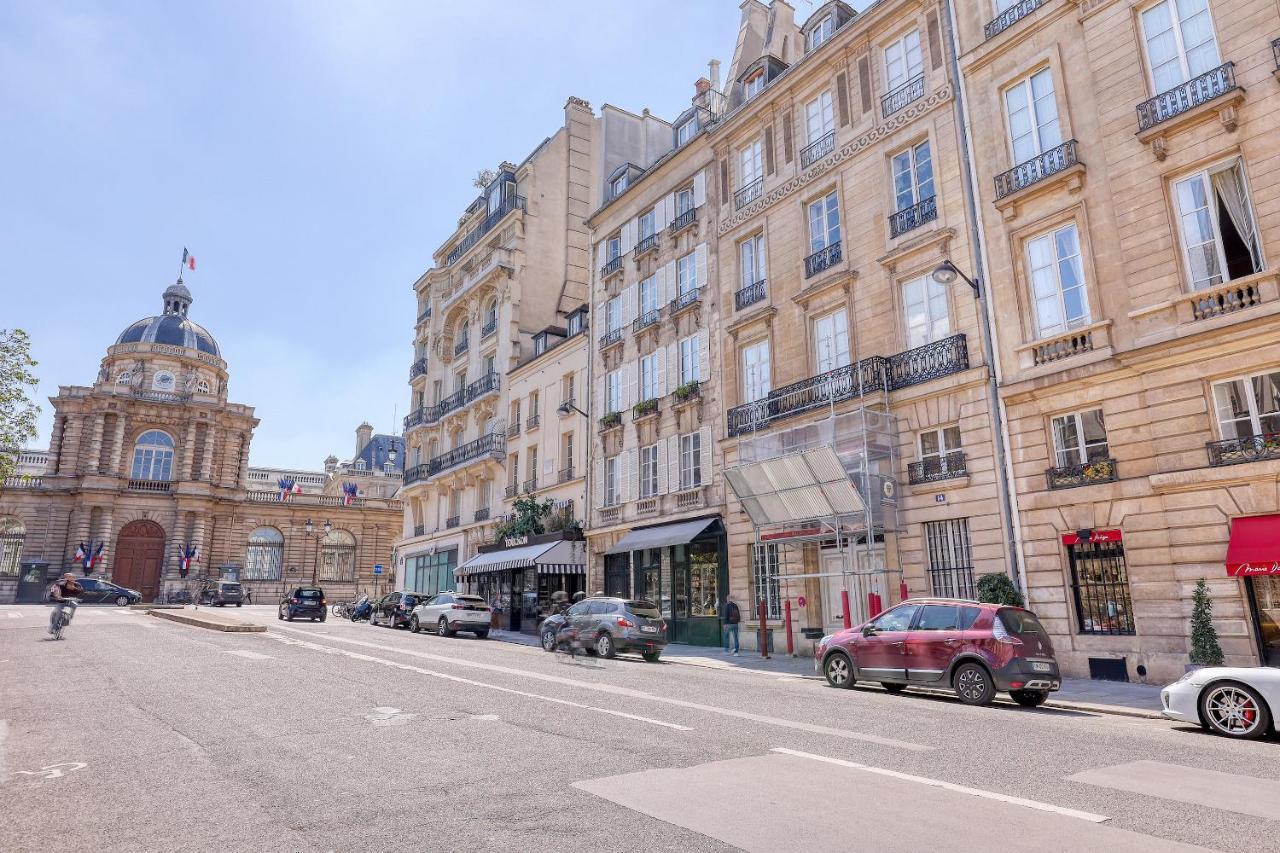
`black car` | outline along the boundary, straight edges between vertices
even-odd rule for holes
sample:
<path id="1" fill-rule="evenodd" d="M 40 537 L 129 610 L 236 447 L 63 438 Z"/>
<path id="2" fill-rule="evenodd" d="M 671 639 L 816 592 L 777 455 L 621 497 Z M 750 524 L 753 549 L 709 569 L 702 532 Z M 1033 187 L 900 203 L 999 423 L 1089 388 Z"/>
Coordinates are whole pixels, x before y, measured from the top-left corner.
<path id="1" fill-rule="evenodd" d="M 373 607 L 369 619 L 371 626 L 380 624 L 393 628 L 407 628 L 410 622 L 412 611 L 417 605 L 426 603 L 433 596 L 415 593 L 392 592 L 373 603 Z"/>
<path id="2" fill-rule="evenodd" d="M 197 603 L 215 606 L 224 606 L 228 604 L 233 604 L 238 607 L 243 605 L 243 589 L 240 583 L 236 581 L 219 580 L 207 582 L 198 593 Z"/>
<path id="3" fill-rule="evenodd" d="M 96 578 L 84 577 L 77 581 L 84 590 L 79 599 L 81 603 L 113 603 L 119 606 L 124 606 L 139 603 L 142 599 L 141 593 L 135 590 L 125 588 L 105 580 Z"/>
<path id="4" fill-rule="evenodd" d="M 313 621 L 325 622 L 327 614 L 327 603 L 323 589 L 316 587 L 298 587 L 290 595 L 281 601 L 278 614 L 278 620 L 292 621 L 296 618 L 309 618 Z"/>

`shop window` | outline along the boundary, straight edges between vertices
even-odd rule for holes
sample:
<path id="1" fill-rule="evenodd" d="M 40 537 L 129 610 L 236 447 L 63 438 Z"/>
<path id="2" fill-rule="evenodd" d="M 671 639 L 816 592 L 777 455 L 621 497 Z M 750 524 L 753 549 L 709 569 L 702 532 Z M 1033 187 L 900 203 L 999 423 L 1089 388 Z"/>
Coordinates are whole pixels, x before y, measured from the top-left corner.
<path id="1" fill-rule="evenodd" d="M 761 599 L 765 600 L 768 617 L 775 620 L 782 618 L 782 608 L 779 578 L 779 556 L 778 545 L 774 543 L 753 545 L 753 573 L 752 578 L 753 602 L 758 604 Z M 751 606 L 747 610 L 755 612 Z"/>
<path id="2" fill-rule="evenodd" d="M 1123 542 L 1077 542 L 1067 547 L 1079 634 L 1132 635 L 1136 633 L 1132 613 L 1132 606 Z"/>

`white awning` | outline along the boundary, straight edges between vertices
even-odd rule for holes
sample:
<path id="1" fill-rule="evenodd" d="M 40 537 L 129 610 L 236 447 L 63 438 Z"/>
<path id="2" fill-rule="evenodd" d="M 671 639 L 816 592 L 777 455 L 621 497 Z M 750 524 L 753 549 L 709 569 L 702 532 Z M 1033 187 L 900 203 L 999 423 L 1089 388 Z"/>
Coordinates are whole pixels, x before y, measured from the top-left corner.
<path id="1" fill-rule="evenodd" d="M 715 517 L 657 525 L 629 531 L 622 539 L 605 553 L 609 554 L 627 553 L 633 551 L 689 543 L 718 520 Z"/>
<path id="2" fill-rule="evenodd" d="M 725 477 L 754 524 L 759 527 L 856 514 L 864 511 L 865 506 L 832 446 L 825 446 L 725 470 Z"/>
<path id="3" fill-rule="evenodd" d="M 585 543 L 558 539 L 558 541 L 509 548 L 478 554 L 455 569 L 455 576 L 460 577 L 498 572 L 512 569 L 537 568 L 539 573 L 585 574 Z"/>

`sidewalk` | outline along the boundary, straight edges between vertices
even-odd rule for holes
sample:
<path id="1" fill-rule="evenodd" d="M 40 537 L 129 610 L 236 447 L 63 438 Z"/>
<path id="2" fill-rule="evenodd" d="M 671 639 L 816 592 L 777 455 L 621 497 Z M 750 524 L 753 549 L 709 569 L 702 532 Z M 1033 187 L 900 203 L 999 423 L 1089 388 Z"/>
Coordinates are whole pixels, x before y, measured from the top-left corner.
<path id="1" fill-rule="evenodd" d="M 261 633 L 267 631 L 266 627 L 247 623 L 222 615 L 214 613 L 207 609 L 201 610 L 184 608 L 176 610 L 165 608 L 163 609 L 150 609 L 146 611 L 151 616 L 183 624 L 222 632 L 239 633 Z"/>

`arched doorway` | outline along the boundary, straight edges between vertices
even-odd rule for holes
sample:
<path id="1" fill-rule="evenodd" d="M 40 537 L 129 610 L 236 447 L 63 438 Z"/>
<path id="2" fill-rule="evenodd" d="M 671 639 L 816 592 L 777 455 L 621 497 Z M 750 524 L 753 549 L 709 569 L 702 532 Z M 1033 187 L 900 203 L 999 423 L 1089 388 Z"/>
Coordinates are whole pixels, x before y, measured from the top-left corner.
<path id="1" fill-rule="evenodd" d="M 144 601 L 153 601 L 158 593 L 161 573 L 164 559 L 165 535 L 163 528 L 153 521 L 138 520 L 129 523 L 120 531 L 113 561 L 113 582 L 125 587 L 138 590 L 142 595 Z"/>

